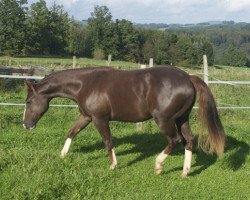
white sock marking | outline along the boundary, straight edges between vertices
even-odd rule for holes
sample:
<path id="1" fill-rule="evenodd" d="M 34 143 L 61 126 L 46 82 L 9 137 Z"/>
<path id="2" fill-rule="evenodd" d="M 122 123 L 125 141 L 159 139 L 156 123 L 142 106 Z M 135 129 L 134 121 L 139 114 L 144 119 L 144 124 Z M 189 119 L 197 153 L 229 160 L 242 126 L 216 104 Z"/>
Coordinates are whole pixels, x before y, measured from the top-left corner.
<path id="1" fill-rule="evenodd" d="M 160 174 L 162 170 L 162 167 L 163 163 L 168 156 L 168 154 L 165 154 L 163 150 L 156 158 L 155 165 L 155 170 L 156 174 Z"/>
<path id="2" fill-rule="evenodd" d="M 184 160 L 183 171 L 182 176 L 187 176 L 187 175 L 191 168 L 192 151 L 185 149 L 185 156 Z"/>
<path id="3" fill-rule="evenodd" d="M 112 151 L 112 158 L 113 162 L 110 167 L 110 169 L 113 169 L 111 170 L 115 169 L 116 165 L 117 167 L 117 161 L 114 149 L 110 150 Z"/>
<path id="4" fill-rule="evenodd" d="M 68 138 L 67 139 L 63 148 L 61 151 L 61 158 L 64 158 L 68 152 L 71 144 L 72 139 Z"/>

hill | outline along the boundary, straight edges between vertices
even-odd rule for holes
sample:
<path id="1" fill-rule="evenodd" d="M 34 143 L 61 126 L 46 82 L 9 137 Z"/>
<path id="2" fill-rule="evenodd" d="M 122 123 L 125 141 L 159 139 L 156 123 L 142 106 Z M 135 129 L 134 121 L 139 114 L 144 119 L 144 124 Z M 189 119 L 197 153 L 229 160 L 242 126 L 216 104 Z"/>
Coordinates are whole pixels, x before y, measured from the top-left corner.
<path id="1" fill-rule="evenodd" d="M 242 22 L 240 23 L 236 23 L 232 21 L 223 22 L 215 21 L 202 23 L 194 24 L 135 24 L 136 27 L 140 27 L 161 30 L 175 33 L 176 35 L 185 34 L 191 36 L 203 36 L 207 37 L 213 46 L 215 57 L 215 63 L 219 64 L 223 64 L 223 56 L 231 47 L 238 49 L 245 54 L 249 61 L 250 58 L 250 23 L 246 23 Z"/>

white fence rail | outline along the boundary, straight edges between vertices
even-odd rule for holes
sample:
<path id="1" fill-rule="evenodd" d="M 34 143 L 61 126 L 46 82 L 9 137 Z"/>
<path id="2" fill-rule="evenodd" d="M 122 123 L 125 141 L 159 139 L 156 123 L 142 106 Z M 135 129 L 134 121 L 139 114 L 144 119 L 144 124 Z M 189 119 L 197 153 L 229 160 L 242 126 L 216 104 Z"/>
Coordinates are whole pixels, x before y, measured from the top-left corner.
<path id="1" fill-rule="evenodd" d="M 27 76 L 13 75 L 0 75 L 0 78 L 4 78 L 15 79 L 33 79 L 40 80 L 44 78 L 43 76 Z"/>
<path id="2" fill-rule="evenodd" d="M 232 106 L 217 106 L 217 109 L 250 109 L 250 107 L 246 107 Z M 72 107 L 70 108 L 74 107 L 78 107 L 78 105 L 64 104 L 51 104 L 48 106 L 53 107 Z M 25 104 L 23 103 L 0 103 L 0 106 L 25 106 Z M 197 109 L 199 108 L 195 106 L 192 108 Z"/>
<path id="3" fill-rule="evenodd" d="M 238 85 L 246 85 L 250 84 L 250 81 L 224 81 L 219 80 L 215 81 L 208 81 L 208 83 L 217 84 L 223 84 Z"/>
<path id="4" fill-rule="evenodd" d="M 53 107 L 78 107 L 78 105 L 75 105 L 71 104 L 73 105 L 67 104 L 51 104 L 48 106 Z M 0 106 L 25 106 L 25 104 L 23 103 L 0 103 Z"/>

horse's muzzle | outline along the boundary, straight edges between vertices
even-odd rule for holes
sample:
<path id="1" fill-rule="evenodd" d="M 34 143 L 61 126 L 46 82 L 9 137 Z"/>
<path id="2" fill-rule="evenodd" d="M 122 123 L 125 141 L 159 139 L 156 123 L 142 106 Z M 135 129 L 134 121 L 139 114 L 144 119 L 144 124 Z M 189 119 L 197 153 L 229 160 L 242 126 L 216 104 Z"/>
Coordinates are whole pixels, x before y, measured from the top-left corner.
<path id="1" fill-rule="evenodd" d="M 23 122 L 23 127 L 28 130 L 31 130 L 35 128 L 35 125 L 30 127 L 27 127 Z"/>

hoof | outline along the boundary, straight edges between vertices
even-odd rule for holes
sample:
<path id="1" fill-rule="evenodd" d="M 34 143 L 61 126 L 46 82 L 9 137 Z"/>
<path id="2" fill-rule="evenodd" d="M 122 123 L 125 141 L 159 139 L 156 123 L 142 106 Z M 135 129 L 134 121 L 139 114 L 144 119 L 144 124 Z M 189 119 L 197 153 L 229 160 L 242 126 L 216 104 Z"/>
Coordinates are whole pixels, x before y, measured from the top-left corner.
<path id="1" fill-rule="evenodd" d="M 117 169 L 117 164 L 111 164 L 110 166 L 110 170 L 115 170 L 116 167 Z"/>
<path id="2" fill-rule="evenodd" d="M 60 157 L 62 159 L 64 159 L 66 155 L 65 153 L 61 152 Z"/>
<path id="3" fill-rule="evenodd" d="M 188 176 L 188 172 L 186 171 L 184 172 L 183 172 L 181 176 L 184 178 L 186 178 Z"/>
<path id="4" fill-rule="evenodd" d="M 155 174 L 158 175 L 160 175 L 162 171 L 162 168 L 156 168 L 155 170 Z"/>

